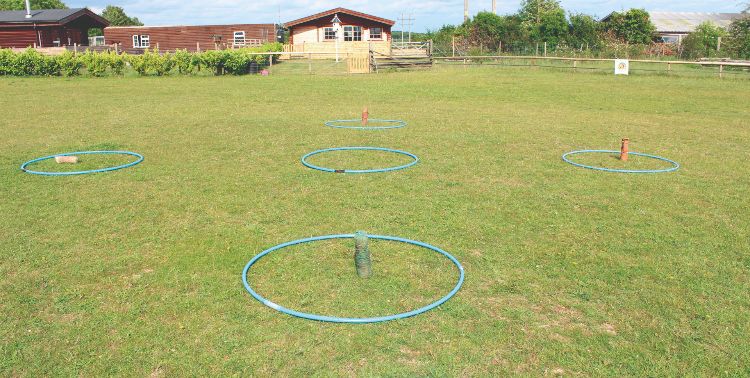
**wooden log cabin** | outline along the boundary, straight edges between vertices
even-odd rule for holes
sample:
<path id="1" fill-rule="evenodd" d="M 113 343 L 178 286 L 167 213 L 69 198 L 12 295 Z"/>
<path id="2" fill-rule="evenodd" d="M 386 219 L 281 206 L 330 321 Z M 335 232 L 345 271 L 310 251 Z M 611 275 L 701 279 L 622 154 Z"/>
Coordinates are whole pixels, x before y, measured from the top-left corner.
<path id="1" fill-rule="evenodd" d="M 285 23 L 284 25 L 289 31 L 289 44 L 283 47 L 285 52 L 304 53 L 312 53 L 308 56 L 314 59 L 327 59 L 334 58 L 331 54 L 337 51 L 342 54 L 358 55 L 367 54 L 372 50 L 384 55 L 391 55 L 391 27 L 396 23 L 391 20 L 339 7 Z M 338 24 L 339 30 L 335 30 L 333 19 L 340 21 Z M 338 47 L 336 43 L 338 39 Z"/>
<path id="2" fill-rule="evenodd" d="M 105 43 L 109 45 L 118 44 L 120 49 L 131 53 L 145 50 L 157 48 L 161 51 L 171 51 L 182 49 L 190 51 L 224 49 L 258 45 L 276 40 L 276 24 L 233 24 L 231 25 L 177 26 L 146 26 L 108 27 L 104 29 Z"/>
<path id="3" fill-rule="evenodd" d="M 86 8 L 75 8 L 73 9 L 56 9 L 21 11 L 0 11 L 0 48 L 53 47 L 57 47 L 77 45 L 88 46 L 88 31 L 92 28 L 103 28 L 109 25 L 108 21 Z"/>

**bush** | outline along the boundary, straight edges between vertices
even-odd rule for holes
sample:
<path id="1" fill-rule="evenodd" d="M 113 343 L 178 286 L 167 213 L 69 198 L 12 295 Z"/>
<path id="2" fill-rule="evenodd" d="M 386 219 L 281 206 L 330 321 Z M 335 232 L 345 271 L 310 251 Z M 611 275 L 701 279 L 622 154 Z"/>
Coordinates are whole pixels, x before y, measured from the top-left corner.
<path id="1" fill-rule="evenodd" d="M 70 77 L 79 75 L 82 68 L 84 68 L 84 64 L 76 55 L 69 51 L 67 51 L 57 57 L 57 62 L 60 67 L 60 71 L 62 75 Z"/>
<path id="2" fill-rule="evenodd" d="M 58 76 L 60 73 L 60 66 L 55 58 L 43 55 L 34 49 L 30 48 L 21 53 L 14 53 L 10 50 L 4 50 L 0 59 L 0 72 L 5 75 L 20 76 Z"/>
<path id="3" fill-rule="evenodd" d="M 147 51 L 142 55 L 126 55 L 125 57 L 127 61 L 133 69 L 137 73 L 141 76 L 147 75 L 148 68 L 147 59 Z"/>
<path id="4" fill-rule="evenodd" d="M 148 59 L 150 67 L 157 76 L 162 76 L 166 75 L 170 73 L 174 66 L 174 61 L 170 53 L 161 54 L 154 52 L 153 54 L 149 54 L 151 59 Z"/>
<path id="5" fill-rule="evenodd" d="M 708 57 L 713 57 L 717 56 L 719 47 L 718 38 L 726 36 L 726 31 L 720 27 L 708 21 L 701 24 L 682 41 L 683 54 L 686 58 L 693 59 Z"/>
<path id="6" fill-rule="evenodd" d="M 177 50 L 172 56 L 173 63 L 176 68 L 181 75 L 188 75 L 193 73 L 196 68 L 200 65 L 200 60 L 197 54 L 193 54 L 185 50 Z"/>
<path id="7" fill-rule="evenodd" d="M 139 75 L 144 76 L 152 74 L 159 76 L 163 76 L 169 73 L 174 66 L 174 61 L 171 54 L 167 53 L 162 55 L 155 50 L 153 52 L 149 50 L 145 50 L 143 54 L 139 55 L 130 55 L 127 59 L 131 66 Z"/>
<path id="8" fill-rule="evenodd" d="M 13 67 L 13 63 L 15 59 L 15 54 L 9 49 L 0 49 L 0 75 L 14 75 Z"/>
<path id="9" fill-rule="evenodd" d="M 227 58 L 225 62 L 225 72 L 235 75 L 239 75 L 248 73 L 250 63 L 255 60 L 252 58 L 259 57 L 249 55 L 245 48 L 241 50 L 233 50 L 228 53 Z"/>
<path id="10" fill-rule="evenodd" d="M 101 77 L 105 76 L 110 65 L 110 60 L 108 54 L 102 54 L 94 52 L 87 50 L 86 53 L 82 54 L 80 58 L 84 65 L 88 74 L 97 77 Z"/>
<path id="11" fill-rule="evenodd" d="M 741 59 L 750 59 L 750 15 L 747 15 L 734 21 L 730 25 L 728 32 L 729 36 L 728 46 L 734 57 Z"/>
<path id="12" fill-rule="evenodd" d="M 200 55 L 200 60 L 203 65 L 207 68 L 213 70 L 215 75 L 222 75 L 224 72 L 226 62 L 229 57 L 229 52 L 222 50 L 210 50 L 205 52 Z"/>
<path id="13" fill-rule="evenodd" d="M 126 59 L 124 55 L 121 55 L 111 50 L 107 55 L 109 66 L 113 75 L 122 75 L 126 66 Z"/>
<path id="14" fill-rule="evenodd" d="M 128 63 L 140 76 L 152 75 L 163 76 L 169 74 L 176 68 L 179 73 L 185 75 L 191 74 L 202 65 L 212 70 L 216 75 L 229 74 L 239 75 L 248 73 L 250 67 L 255 63 L 261 66 L 269 64 L 271 58 L 266 55 L 253 55 L 253 53 L 282 51 L 283 46 L 279 43 L 269 43 L 258 47 L 218 51 L 212 50 L 202 53 L 191 53 L 185 50 L 179 50 L 174 53 L 159 54 L 155 51 L 147 50 L 141 55 L 118 54 L 114 52 L 99 53 L 89 50 L 82 54 L 76 55 L 70 52 L 66 52 L 59 56 L 53 57 L 46 56 L 33 49 L 28 49 L 21 53 L 16 53 L 8 49 L 0 49 L 0 75 L 25 76 L 75 76 L 80 74 L 81 69 L 85 68 L 89 75 L 97 77 L 107 76 L 108 72 L 114 75 L 122 75 Z"/>
<path id="15" fill-rule="evenodd" d="M 624 13 L 612 12 L 608 21 L 604 26 L 606 30 L 613 33 L 619 39 L 630 44 L 647 44 L 653 41 L 656 32 L 656 28 L 650 20 L 650 14 L 642 9 L 631 9 Z"/>

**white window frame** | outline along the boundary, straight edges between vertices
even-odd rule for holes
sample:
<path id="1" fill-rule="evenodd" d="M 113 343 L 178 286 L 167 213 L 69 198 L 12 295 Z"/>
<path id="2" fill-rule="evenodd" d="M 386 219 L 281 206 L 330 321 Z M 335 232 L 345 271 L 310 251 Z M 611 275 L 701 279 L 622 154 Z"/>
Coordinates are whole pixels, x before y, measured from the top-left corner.
<path id="1" fill-rule="evenodd" d="M 348 25 L 344 27 L 344 41 L 362 41 L 362 26 Z M 357 37 L 357 33 L 358 35 L 358 40 Z"/>
<path id="2" fill-rule="evenodd" d="M 378 40 L 382 40 L 383 38 L 383 29 L 384 28 L 380 27 L 369 28 L 370 32 L 370 39 Z M 377 37 L 373 37 L 373 33 L 371 32 L 374 30 L 379 30 L 379 36 Z"/>
<path id="3" fill-rule="evenodd" d="M 323 40 L 326 41 L 335 41 L 336 39 L 336 32 L 334 28 L 332 27 L 325 27 L 323 31 Z M 330 33 L 331 37 L 329 38 L 328 39 L 329 34 L 327 33 Z"/>
<path id="4" fill-rule="evenodd" d="M 233 34 L 233 46 L 245 46 L 247 41 L 246 39 L 246 35 L 245 31 L 234 31 Z"/>
<path id="5" fill-rule="evenodd" d="M 150 36 L 148 35 L 133 35 L 132 38 L 133 44 L 133 48 L 142 48 L 146 49 L 150 47 Z"/>

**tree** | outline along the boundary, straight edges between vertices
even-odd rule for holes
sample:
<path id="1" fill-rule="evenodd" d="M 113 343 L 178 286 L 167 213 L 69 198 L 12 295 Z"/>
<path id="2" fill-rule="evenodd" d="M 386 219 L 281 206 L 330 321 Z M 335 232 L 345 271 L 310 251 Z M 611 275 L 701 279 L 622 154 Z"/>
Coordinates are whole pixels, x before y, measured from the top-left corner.
<path id="1" fill-rule="evenodd" d="M 122 7 L 108 5 L 102 12 L 101 16 L 108 20 L 111 26 L 143 26 L 143 23 L 136 17 L 129 17 L 124 11 Z M 98 28 L 93 28 L 89 30 L 89 36 L 98 36 L 103 35 L 102 30 Z"/>
<path id="2" fill-rule="evenodd" d="M 539 25 L 542 21 L 543 14 L 554 12 L 562 9 L 558 0 L 523 0 L 521 4 L 521 8 L 519 11 L 519 15 L 524 23 L 528 23 L 534 25 Z"/>
<path id="3" fill-rule="evenodd" d="M 728 34 L 729 38 L 728 45 L 729 49 L 736 58 L 745 59 L 750 59 L 750 15 L 734 20 L 730 25 L 728 29 Z"/>
<path id="4" fill-rule="evenodd" d="M 568 24 L 564 11 L 557 0 L 523 0 L 519 12 L 519 16 L 528 34 L 532 41 L 549 42 L 555 45 L 566 37 L 568 30 Z"/>
<path id="5" fill-rule="evenodd" d="M 534 33 L 530 35 L 538 41 L 550 43 L 552 45 L 556 45 L 566 39 L 569 29 L 569 25 L 566 18 L 564 10 L 561 9 L 542 14 L 541 18 L 541 22 L 537 27 Z"/>
<path id="6" fill-rule="evenodd" d="M 711 57 L 717 54 L 719 46 L 718 38 L 726 36 L 727 32 L 722 28 L 708 21 L 701 24 L 682 41 L 683 54 L 687 57 L 692 59 L 706 57 Z"/>
<path id="7" fill-rule="evenodd" d="M 67 9 L 67 7 L 62 1 L 58 0 L 30 0 L 31 8 L 36 10 L 41 9 Z M 25 10 L 25 0 L 0 0 L 0 10 Z"/>
<path id="8" fill-rule="evenodd" d="M 612 12 L 606 25 L 606 30 L 612 32 L 618 38 L 625 42 L 633 44 L 646 44 L 652 42 L 654 38 L 656 30 L 655 26 L 651 23 L 649 13 L 642 9 L 631 9 L 624 13 Z"/>
<path id="9" fill-rule="evenodd" d="M 570 29 L 568 35 L 568 41 L 570 45 L 574 47 L 583 46 L 595 47 L 599 45 L 601 40 L 599 35 L 600 29 L 600 23 L 591 16 L 583 14 L 570 14 Z"/>
<path id="10" fill-rule="evenodd" d="M 101 15 L 103 17 L 109 21 L 111 26 L 143 26 L 143 23 L 136 17 L 130 17 L 127 15 L 122 7 L 107 5 Z"/>

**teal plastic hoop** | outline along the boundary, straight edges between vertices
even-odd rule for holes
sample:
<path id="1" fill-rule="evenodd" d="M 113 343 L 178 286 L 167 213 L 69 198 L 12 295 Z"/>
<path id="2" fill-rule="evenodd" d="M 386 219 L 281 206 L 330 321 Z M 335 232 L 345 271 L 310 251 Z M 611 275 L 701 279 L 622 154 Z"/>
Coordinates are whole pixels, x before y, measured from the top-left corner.
<path id="1" fill-rule="evenodd" d="M 78 152 L 72 152 L 53 155 L 37 158 L 26 162 L 21 165 L 20 169 L 24 172 L 31 174 L 47 176 L 65 176 L 89 174 L 96 173 L 107 172 L 131 167 L 140 163 L 144 160 L 143 156 L 137 153 L 129 151 L 82 151 Z M 136 157 L 136 161 L 118 166 L 84 171 L 58 172 L 35 171 L 27 168 L 30 165 L 42 161 L 51 159 L 60 156 L 91 155 L 94 154 L 107 154 L 128 155 Z"/>
<path id="2" fill-rule="evenodd" d="M 361 121 L 361 120 L 354 119 L 352 120 L 338 120 L 326 121 L 324 124 L 329 127 L 343 129 L 370 130 L 379 130 L 403 128 L 408 124 L 404 121 L 400 120 L 374 119 L 369 119 L 368 122 L 375 123 L 382 123 L 386 125 L 382 126 L 361 126 Z M 357 124 L 360 124 L 358 127 Z"/>
<path id="3" fill-rule="evenodd" d="M 265 256 L 275 251 L 294 245 L 324 240 L 354 238 L 354 234 L 342 234 L 340 235 L 328 235 L 295 240 L 272 247 L 258 254 L 249 261 L 242 271 L 242 279 L 244 287 L 254 298 L 270 308 L 289 315 L 310 320 L 339 323 L 353 323 L 358 324 L 384 322 L 411 317 L 431 310 L 443 304 L 455 295 L 461 287 L 464 281 L 464 269 L 458 260 L 447 252 L 437 247 L 422 242 L 398 237 L 377 235 L 368 235 L 368 238 L 381 240 L 394 241 L 419 246 L 436 252 L 448 258 L 456 267 L 459 273 L 459 277 L 456 285 L 449 293 L 440 299 L 426 306 L 411 311 L 398 314 L 378 317 L 358 318 L 335 317 L 301 312 L 286 308 L 265 298 L 252 289 L 248 281 L 247 276 L 250 269 L 255 263 Z"/>
<path id="4" fill-rule="evenodd" d="M 405 151 L 379 147 L 337 147 L 335 148 L 330 148 L 313 151 L 303 156 L 301 159 L 302 164 L 309 168 L 326 172 L 335 173 L 348 173 L 352 174 L 377 173 L 401 170 L 412 166 L 418 163 L 419 159 L 416 155 Z M 335 151 L 351 151 L 354 150 L 383 151 L 408 156 L 414 160 L 404 165 L 384 168 L 361 170 L 339 169 L 325 167 L 321 167 L 310 163 L 306 160 L 312 156 L 323 153 Z"/>
<path id="5" fill-rule="evenodd" d="M 566 162 L 572 165 L 588 169 L 610 172 L 621 173 L 659 173 L 672 172 L 678 170 L 680 167 L 679 163 L 669 159 L 660 156 L 635 152 L 629 152 L 629 155 L 641 156 L 658 160 L 670 163 L 672 165 L 670 168 L 651 170 L 639 170 L 617 169 L 586 165 L 575 162 L 569 159 L 570 156 L 589 153 L 598 153 L 619 154 L 621 151 L 609 150 L 582 150 L 578 151 L 574 151 L 566 153 L 561 158 Z"/>

